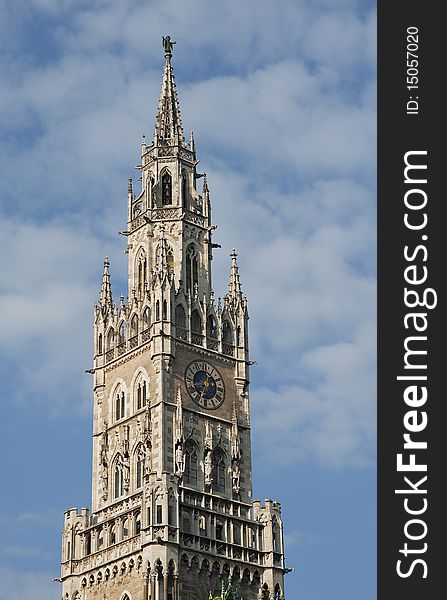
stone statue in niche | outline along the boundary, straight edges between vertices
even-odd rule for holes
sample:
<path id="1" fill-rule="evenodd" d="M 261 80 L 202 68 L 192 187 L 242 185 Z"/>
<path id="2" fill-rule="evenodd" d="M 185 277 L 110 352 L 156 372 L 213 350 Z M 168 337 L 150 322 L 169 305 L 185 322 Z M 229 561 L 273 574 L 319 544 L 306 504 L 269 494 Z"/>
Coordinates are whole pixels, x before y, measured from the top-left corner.
<path id="1" fill-rule="evenodd" d="M 204 475 L 205 485 L 211 485 L 212 481 L 212 458 L 211 454 L 212 454 L 210 449 L 207 449 L 205 453 L 204 462 Z"/>
<path id="2" fill-rule="evenodd" d="M 238 461 L 234 460 L 232 466 L 232 487 L 235 494 L 239 494 L 240 492 L 240 467 Z"/>
<path id="3" fill-rule="evenodd" d="M 182 443 L 177 443 L 177 445 L 175 455 L 175 473 L 180 476 L 182 476 L 184 472 L 184 456 L 183 452 Z"/>

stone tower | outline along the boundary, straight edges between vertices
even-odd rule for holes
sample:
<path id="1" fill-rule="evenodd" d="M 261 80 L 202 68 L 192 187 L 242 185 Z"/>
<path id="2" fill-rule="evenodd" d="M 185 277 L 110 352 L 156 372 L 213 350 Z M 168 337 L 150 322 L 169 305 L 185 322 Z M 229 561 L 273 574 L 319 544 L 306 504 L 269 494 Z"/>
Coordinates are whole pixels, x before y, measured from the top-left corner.
<path id="1" fill-rule="evenodd" d="M 241 290 L 236 253 L 232 251 L 228 292 L 216 301 L 210 278 L 213 247 L 210 197 L 206 176 L 198 174 L 194 138 L 185 141 L 172 66 L 172 41 L 163 37 L 165 62 L 153 142 L 148 145 L 143 137 L 141 152 L 141 191 L 136 195 L 129 180 L 127 241 L 128 267 L 128 298 L 113 301 L 108 260 L 105 260 L 100 296 L 94 312 L 92 515 L 87 508 L 66 511 L 62 537 L 62 600 L 207 600 L 229 582 L 244 600 L 284 599 L 283 530 L 279 503 L 267 499 L 263 506 L 252 498 L 249 386 L 248 320 L 247 301 Z M 197 181 L 202 178 L 202 193 L 197 192 Z"/>

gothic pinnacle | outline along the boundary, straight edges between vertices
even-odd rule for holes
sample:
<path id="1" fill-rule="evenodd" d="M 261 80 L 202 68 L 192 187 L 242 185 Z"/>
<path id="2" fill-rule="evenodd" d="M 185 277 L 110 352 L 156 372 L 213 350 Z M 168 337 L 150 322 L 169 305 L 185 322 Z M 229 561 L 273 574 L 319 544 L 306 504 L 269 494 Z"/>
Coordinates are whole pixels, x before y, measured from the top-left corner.
<path id="1" fill-rule="evenodd" d="M 242 294 L 240 281 L 237 262 L 237 254 L 234 248 L 231 254 L 231 262 L 230 279 L 228 288 L 228 292 L 227 296 L 229 300 L 233 300 L 237 301 L 242 299 Z"/>
<path id="2" fill-rule="evenodd" d="M 100 296 L 100 304 L 103 306 L 112 306 L 112 293 L 110 279 L 110 274 L 109 270 L 110 264 L 107 256 L 104 261 L 104 265 L 102 281 Z"/>

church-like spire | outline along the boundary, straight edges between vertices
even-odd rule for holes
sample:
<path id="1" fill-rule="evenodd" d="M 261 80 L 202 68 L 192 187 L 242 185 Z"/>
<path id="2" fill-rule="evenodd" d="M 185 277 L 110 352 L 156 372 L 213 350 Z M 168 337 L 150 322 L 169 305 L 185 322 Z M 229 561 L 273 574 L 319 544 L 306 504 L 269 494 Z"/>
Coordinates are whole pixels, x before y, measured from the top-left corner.
<path id="1" fill-rule="evenodd" d="M 112 293 L 110 279 L 110 274 L 109 270 L 110 264 L 107 256 L 104 261 L 104 267 L 102 281 L 100 296 L 100 304 L 103 306 L 112 305 Z"/>
<path id="2" fill-rule="evenodd" d="M 154 141 L 154 146 L 167 145 L 172 146 L 179 145 L 186 146 L 183 130 L 178 99 L 175 84 L 175 80 L 171 63 L 172 53 L 172 48 L 175 42 L 171 40 L 170 36 L 162 37 L 162 44 L 164 48 L 166 61 L 164 69 L 158 110 L 156 118 Z"/>
<path id="3" fill-rule="evenodd" d="M 231 256 L 231 264 L 230 277 L 227 296 L 229 300 L 233 300 L 237 301 L 242 299 L 242 294 L 240 281 L 237 262 L 237 254 L 234 248 L 230 256 Z"/>

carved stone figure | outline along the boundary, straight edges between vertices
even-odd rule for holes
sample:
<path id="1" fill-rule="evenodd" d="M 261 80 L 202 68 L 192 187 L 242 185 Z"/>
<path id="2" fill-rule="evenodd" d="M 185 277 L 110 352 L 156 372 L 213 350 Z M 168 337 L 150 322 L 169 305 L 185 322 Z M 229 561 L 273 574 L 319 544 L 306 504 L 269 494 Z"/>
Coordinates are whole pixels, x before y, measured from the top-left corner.
<path id="1" fill-rule="evenodd" d="M 183 444 L 179 443 L 176 450 L 175 459 L 175 471 L 177 475 L 182 476 L 184 472 L 184 456 L 183 452 L 182 445 Z"/>
<path id="2" fill-rule="evenodd" d="M 211 485 L 212 481 L 212 461 L 211 452 L 212 451 L 208 450 L 205 455 L 204 460 L 204 473 L 205 485 Z"/>
<path id="3" fill-rule="evenodd" d="M 232 487 L 235 494 L 239 494 L 240 490 L 240 467 L 238 462 L 237 461 L 233 461 L 232 470 Z"/>

